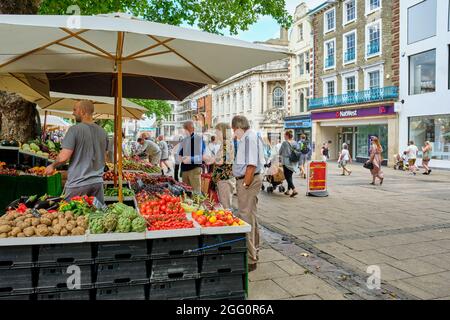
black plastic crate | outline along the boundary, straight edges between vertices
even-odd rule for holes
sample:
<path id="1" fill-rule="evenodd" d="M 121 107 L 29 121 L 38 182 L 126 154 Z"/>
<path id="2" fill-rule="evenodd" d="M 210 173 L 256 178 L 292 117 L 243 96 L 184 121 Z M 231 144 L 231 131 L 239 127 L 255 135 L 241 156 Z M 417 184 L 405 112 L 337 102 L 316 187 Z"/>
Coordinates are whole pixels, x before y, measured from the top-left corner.
<path id="1" fill-rule="evenodd" d="M 189 251 L 194 250 L 199 248 L 200 240 L 198 236 L 192 237 L 168 238 L 160 239 L 156 239 L 152 240 L 151 245 L 151 259 L 168 258 L 175 258 L 180 257 L 195 256 L 199 254 L 199 251 L 191 252 Z"/>
<path id="2" fill-rule="evenodd" d="M 150 280 L 153 284 L 153 282 L 169 281 L 174 280 L 181 280 L 194 279 L 198 278 L 198 257 L 186 257 L 184 258 L 162 259 L 150 260 Z"/>
<path id="3" fill-rule="evenodd" d="M 0 301 L 9 300 L 24 301 L 31 300 L 32 295 L 30 294 L 22 294 L 20 295 L 14 295 L 0 296 Z"/>
<path id="4" fill-rule="evenodd" d="M 211 299 L 215 298 L 222 299 L 233 296 L 241 295 L 245 295 L 245 274 L 236 274 L 232 275 L 221 276 L 211 277 L 205 277 L 200 279 L 199 296 L 202 299 Z"/>
<path id="5" fill-rule="evenodd" d="M 134 285 L 130 286 L 119 286 L 100 288 L 96 290 L 96 300 L 146 300 L 148 288 L 147 285 Z"/>
<path id="6" fill-rule="evenodd" d="M 144 284 L 148 283 L 147 268 L 146 261 L 135 261 L 133 262 L 114 262 L 102 263 L 96 264 L 96 275 L 97 273 L 96 287 L 99 288 L 107 287 L 115 285 L 124 285 L 128 284 L 131 285 Z"/>
<path id="7" fill-rule="evenodd" d="M 231 253 L 229 254 L 209 255 L 205 255 L 201 257 L 201 263 L 200 272 L 202 276 L 207 275 L 217 275 L 229 273 L 244 273 L 246 269 L 246 253 Z"/>
<path id="8" fill-rule="evenodd" d="M 12 269 L 0 269 L 0 296 L 4 296 L 26 294 L 30 294 L 34 292 L 33 285 L 33 268 L 14 268 Z"/>
<path id="9" fill-rule="evenodd" d="M 51 292 L 47 293 L 43 293 L 37 294 L 37 300 L 90 300 L 91 298 L 91 290 L 69 290 L 67 291 Z"/>
<path id="10" fill-rule="evenodd" d="M 229 295 L 219 296 L 221 295 L 215 296 L 207 297 L 203 297 L 199 300 L 230 300 L 239 301 L 246 300 L 246 296 L 245 293 L 242 293 L 233 295 Z"/>
<path id="11" fill-rule="evenodd" d="M 37 262 L 38 266 L 47 266 L 70 265 L 74 264 L 77 265 L 85 265 L 93 263 L 93 258 L 91 244 L 89 243 L 67 243 L 63 244 L 56 244 L 40 245 L 38 251 L 38 257 Z"/>
<path id="12" fill-rule="evenodd" d="M 89 289 L 93 287 L 92 266 L 90 265 L 82 265 L 78 266 L 62 266 L 43 267 L 39 268 L 38 276 L 37 285 L 36 291 L 39 293 L 43 292 L 64 291 L 68 291 L 68 280 L 70 285 L 75 285 L 74 278 L 78 270 L 72 268 L 77 267 L 80 269 L 79 272 L 80 280 L 79 284 L 81 289 Z M 75 290 L 69 290 L 71 291 L 76 291 L 80 289 Z"/>
<path id="13" fill-rule="evenodd" d="M 137 241 L 126 241 L 110 242 L 98 243 L 96 250 L 97 254 L 95 259 L 97 263 L 100 262 L 128 261 L 137 261 L 148 260 L 147 240 L 139 240 Z"/>
<path id="14" fill-rule="evenodd" d="M 217 254 L 226 253 L 245 252 L 247 251 L 246 234 L 233 234 L 211 235 L 204 235 L 202 238 L 202 242 L 201 244 L 203 254 Z"/>
<path id="15" fill-rule="evenodd" d="M 26 246 L 11 246 L 3 247 L 5 246 L 0 247 L 0 269 L 5 268 L 10 269 L 8 268 L 21 267 L 33 267 L 33 247 L 30 245 Z"/>
<path id="16" fill-rule="evenodd" d="M 150 288 L 149 297 L 150 300 L 190 300 L 198 298 L 197 289 L 197 280 L 194 279 L 190 280 L 175 281 L 155 283 L 150 284 Z"/>

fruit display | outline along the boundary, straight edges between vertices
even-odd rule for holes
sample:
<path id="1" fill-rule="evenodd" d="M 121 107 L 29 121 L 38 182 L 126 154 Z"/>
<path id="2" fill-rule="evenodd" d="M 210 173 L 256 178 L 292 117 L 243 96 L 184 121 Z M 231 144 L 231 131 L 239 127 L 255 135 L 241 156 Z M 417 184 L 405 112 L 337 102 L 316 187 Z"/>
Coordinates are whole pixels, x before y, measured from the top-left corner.
<path id="1" fill-rule="evenodd" d="M 0 166 L 0 175 L 13 176 L 18 176 L 19 174 L 19 172 L 18 171 L 14 169 L 2 168 Z"/>
<path id="2" fill-rule="evenodd" d="M 118 188 L 106 188 L 104 191 L 104 195 L 108 197 L 117 197 L 119 192 Z M 126 197 L 134 197 L 134 195 L 135 195 L 133 191 L 127 188 L 123 188 L 122 190 L 123 192 L 123 196 Z"/>
<path id="3" fill-rule="evenodd" d="M 43 167 L 34 167 L 30 169 L 27 170 L 28 173 L 33 175 L 38 176 L 44 177 L 47 176 L 45 172 L 46 168 L 46 167 L 41 166 Z M 55 172 L 51 175 L 53 175 L 57 173 L 57 171 L 53 171 Z"/>
<path id="4" fill-rule="evenodd" d="M 61 148 L 60 144 L 58 143 L 54 143 L 53 141 L 49 140 L 45 142 L 44 142 L 40 140 L 33 140 L 21 145 L 21 150 L 25 152 L 36 154 L 38 156 L 39 156 L 52 159 L 56 159 L 56 157 Z"/>
<path id="5" fill-rule="evenodd" d="M 192 211 L 192 218 L 198 222 L 202 227 L 219 227 L 234 226 L 236 227 L 245 225 L 244 221 L 234 216 L 231 211 L 225 210 L 213 210 L 211 211 L 203 210 Z"/>
<path id="6" fill-rule="evenodd" d="M 114 232 L 118 233 L 141 232 L 145 231 L 147 224 L 146 220 L 141 216 L 138 213 L 134 208 L 120 203 L 115 203 L 107 207 L 106 211 L 97 211 L 89 215 L 90 233 L 95 234 L 110 233 Z"/>
<path id="7" fill-rule="evenodd" d="M 84 235 L 88 227 L 88 222 L 87 218 L 83 216 L 77 217 L 71 212 L 69 211 L 65 213 L 59 212 L 53 212 L 42 209 L 35 211 L 31 209 L 26 209 L 25 211 L 21 210 L 16 210 L 8 211 L 4 216 L 0 217 L 0 238 L 12 238 L 62 236 L 75 236 Z"/>

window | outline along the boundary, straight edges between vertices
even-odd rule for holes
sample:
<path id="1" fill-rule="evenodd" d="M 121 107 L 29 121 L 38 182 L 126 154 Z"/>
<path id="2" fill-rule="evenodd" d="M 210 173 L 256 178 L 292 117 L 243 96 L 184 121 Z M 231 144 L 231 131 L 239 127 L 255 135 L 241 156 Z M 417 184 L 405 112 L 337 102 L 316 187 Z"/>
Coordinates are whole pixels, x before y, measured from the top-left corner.
<path id="1" fill-rule="evenodd" d="M 298 27 L 298 41 L 302 41 L 304 40 L 303 31 L 303 24 L 300 24 Z"/>
<path id="2" fill-rule="evenodd" d="M 371 90 L 375 90 L 380 88 L 381 87 L 380 83 L 380 71 L 378 70 L 376 71 L 370 72 L 368 73 L 369 77 L 369 89 Z"/>
<path id="3" fill-rule="evenodd" d="M 240 111 L 243 111 L 244 109 L 244 91 L 241 91 L 240 94 Z"/>
<path id="4" fill-rule="evenodd" d="M 350 63 L 356 61 L 356 30 L 344 35 L 344 64 Z"/>
<path id="5" fill-rule="evenodd" d="M 367 26 L 366 31 L 366 36 L 367 46 L 366 57 L 370 57 L 378 55 L 382 54 L 381 53 L 381 23 L 382 22 L 378 21 L 374 23 Z"/>
<path id="6" fill-rule="evenodd" d="M 381 0 L 366 0 L 366 15 L 368 15 L 380 9 L 381 9 Z"/>
<path id="7" fill-rule="evenodd" d="M 325 43 L 325 69 L 335 68 L 335 39 L 334 39 L 326 42 Z"/>
<path id="8" fill-rule="evenodd" d="M 426 0 L 416 5 L 408 8 L 408 44 L 410 44 L 432 37 L 436 35 L 437 21 L 437 0 Z"/>
<path id="9" fill-rule="evenodd" d="M 300 71 L 301 67 L 300 63 L 301 65 L 301 55 L 299 55 L 301 54 L 297 55 L 296 59 L 297 63 L 296 68 L 296 72 L 297 76 L 300 76 L 301 75 Z"/>
<path id="10" fill-rule="evenodd" d="M 309 75 L 310 71 L 310 56 L 308 51 L 306 52 L 305 53 L 305 65 L 306 73 L 308 73 Z"/>
<path id="11" fill-rule="evenodd" d="M 409 75 L 410 95 L 421 94 L 431 92 L 435 92 L 436 84 L 436 50 L 433 50 L 426 52 L 411 56 L 410 55 L 409 62 L 410 65 L 409 70 Z"/>
<path id="12" fill-rule="evenodd" d="M 429 141 L 431 144 L 433 149 L 431 155 L 431 159 L 450 161 L 450 115 L 434 115 L 436 116 L 416 117 L 409 118 L 409 140 L 413 140 L 419 148 L 424 145 L 425 141 Z M 421 151 L 419 156 L 422 156 Z"/>
<path id="13" fill-rule="evenodd" d="M 335 96 L 335 82 L 333 81 L 327 81 L 326 83 L 327 91 L 327 95 L 328 97 L 333 96 Z"/>
<path id="14" fill-rule="evenodd" d="M 250 87 L 248 90 L 248 109 L 251 109 L 252 107 L 252 90 Z"/>
<path id="15" fill-rule="evenodd" d="M 346 90 L 347 94 L 352 94 L 356 92 L 356 80 L 355 76 L 351 76 L 346 78 L 345 77 L 346 83 Z"/>
<path id="16" fill-rule="evenodd" d="M 273 92 L 273 106 L 276 108 L 284 108 L 284 90 L 280 87 L 276 87 Z"/>
<path id="17" fill-rule="evenodd" d="M 354 21 L 356 20 L 356 0 L 349 0 L 344 3 L 344 25 Z"/>
<path id="18" fill-rule="evenodd" d="M 304 66 L 305 68 L 305 62 L 304 55 L 303 53 L 299 55 L 299 74 L 302 75 L 305 73 Z"/>
<path id="19" fill-rule="evenodd" d="M 327 33 L 335 30 L 336 23 L 335 18 L 335 8 L 333 8 L 325 13 L 324 18 L 324 33 Z"/>
<path id="20" fill-rule="evenodd" d="M 300 96 L 300 112 L 305 112 L 305 102 L 304 93 L 301 93 Z"/>

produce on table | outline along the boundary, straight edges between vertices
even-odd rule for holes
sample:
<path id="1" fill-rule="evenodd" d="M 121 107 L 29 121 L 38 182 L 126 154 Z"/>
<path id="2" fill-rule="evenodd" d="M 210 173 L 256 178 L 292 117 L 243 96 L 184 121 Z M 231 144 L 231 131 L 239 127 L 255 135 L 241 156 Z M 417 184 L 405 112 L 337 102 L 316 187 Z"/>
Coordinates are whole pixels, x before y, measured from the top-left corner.
<path id="1" fill-rule="evenodd" d="M 17 170 L 13 169 L 4 168 L 0 168 L 0 175 L 13 176 L 18 176 L 19 174 L 19 172 Z"/>
<path id="2" fill-rule="evenodd" d="M 77 216 L 82 215 L 86 215 L 90 213 L 95 210 L 94 206 L 93 205 L 94 197 L 82 196 L 76 196 L 78 197 L 73 197 L 69 202 L 63 201 L 60 203 L 58 211 L 64 212 L 68 211 L 72 211 Z"/>
<path id="3" fill-rule="evenodd" d="M 36 176 L 48 176 L 45 173 L 46 167 L 42 167 L 44 166 L 40 167 L 34 167 L 28 170 L 28 174 L 29 173 Z M 57 171 L 53 171 L 55 172 L 51 175 L 53 175 L 57 173 Z"/>
<path id="4" fill-rule="evenodd" d="M 234 216 L 231 211 L 225 210 L 215 210 L 211 211 L 203 210 L 192 211 L 192 218 L 198 222 L 202 227 L 219 227 L 232 226 L 236 226 L 236 227 L 245 225 L 244 221 Z"/>
<path id="5" fill-rule="evenodd" d="M 43 209 L 51 211 L 58 209 L 60 201 L 64 200 L 60 197 L 50 197 L 47 195 L 41 196 L 43 197 L 38 198 L 37 195 L 29 196 L 23 196 L 9 204 L 6 211 L 13 211 L 11 210 L 21 211 L 25 211 L 29 208 L 34 209 Z"/>
<path id="6" fill-rule="evenodd" d="M 8 211 L 4 216 L 0 217 L 0 238 L 23 237 L 71 236 L 84 235 L 88 227 L 88 223 L 87 218 L 83 216 L 76 218 L 74 214 L 69 211 L 65 213 L 48 211 L 43 209 L 34 212 L 31 208 L 25 211 L 21 210 L 16 210 Z"/>
<path id="7" fill-rule="evenodd" d="M 132 185 L 133 190 L 137 193 L 144 191 L 150 195 L 155 195 L 169 192 L 175 196 L 181 196 L 192 191 L 192 188 L 181 182 L 177 182 L 174 178 L 166 176 L 149 176 L 141 179 L 144 185 L 140 186 L 136 183 Z M 145 198 L 145 193 L 141 193 L 141 198 Z"/>
<path id="8" fill-rule="evenodd" d="M 36 155 L 48 158 L 55 159 L 61 149 L 61 147 L 60 143 L 54 143 L 53 141 L 49 140 L 44 142 L 39 139 L 35 140 L 32 140 L 25 144 L 22 144 L 21 149 L 22 151 L 36 154 Z"/>
<path id="9" fill-rule="evenodd" d="M 148 174 L 144 172 L 139 173 L 135 172 L 123 172 L 122 176 L 124 181 L 128 181 L 132 183 L 135 183 L 137 180 L 142 179 L 146 179 L 144 178 L 148 176 Z M 111 171 L 109 171 L 104 173 L 103 178 L 104 181 L 114 181 L 114 173 Z"/>
<path id="10" fill-rule="evenodd" d="M 144 232 L 146 228 L 147 223 L 145 219 L 137 213 L 135 209 L 122 203 L 114 203 L 107 208 L 106 212 L 98 211 L 89 215 L 90 233 L 97 234 L 113 232 L 123 233 L 134 232 Z"/>
<path id="11" fill-rule="evenodd" d="M 105 196 L 114 197 L 118 196 L 119 193 L 118 188 L 107 188 L 104 190 L 104 194 Z M 132 197 L 135 195 L 133 191 L 128 188 L 123 188 L 123 196 L 128 197 Z"/>

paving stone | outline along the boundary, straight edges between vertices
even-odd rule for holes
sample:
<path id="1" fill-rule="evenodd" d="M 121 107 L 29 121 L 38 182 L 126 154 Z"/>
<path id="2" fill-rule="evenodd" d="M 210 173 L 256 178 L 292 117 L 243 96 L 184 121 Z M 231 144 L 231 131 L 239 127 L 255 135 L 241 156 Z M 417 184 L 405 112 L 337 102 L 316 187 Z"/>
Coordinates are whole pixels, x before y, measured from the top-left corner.
<path id="1" fill-rule="evenodd" d="M 280 260 L 286 260 L 289 258 L 272 249 L 261 249 L 259 252 L 259 262 L 279 261 Z"/>
<path id="2" fill-rule="evenodd" d="M 329 243 L 324 243 L 316 245 L 315 247 L 320 250 L 332 254 L 330 253 L 339 252 L 346 252 L 351 251 L 351 249 L 338 243 L 339 242 L 331 242 Z"/>
<path id="3" fill-rule="evenodd" d="M 426 291 L 418 288 L 408 283 L 403 280 L 393 280 L 395 281 L 390 281 L 389 284 L 393 285 L 393 286 L 410 294 L 418 298 L 418 299 L 427 300 L 434 299 L 435 297 L 433 294 Z"/>
<path id="4" fill-rule="evenodd" d="M 293 297 L 289 293 L 282 288 L 272 280 L 266 280 L 262 281 L 249 282 L 249 293 L 248 300 L 276 300 L 289 298 Z"/>
<path id="5" fill-rule="evenodd" d="M 396 261 L 397 260 L 393 258 L 379 252 L 375 250 L 366 250 L 364 251 L 355 251 L 347 252 L 346 254 L 351 257 L 365 264 L 369 265 L 385 263 Z"/>
<path id="6" fill-rule="evenodd" d="M 406 279 L 405 278 L 405 282 L 418 288 L 430 293 L 434 295 L 433 299 L 434 298 L 438 298 L 445 297 L 450 295 L 450 288 L 448 275 L 443 275 L 439 273 L 436 274 L 428 275 Z"/>
<path id="7" fill-rule="evenodd" d="M 430 274 L 443 272 L 447 270 L 438 267 L 430 263 L 425 262 L 420 260 L 416 258 L 416 259 L 399 260 L 387 263 L 399 269 L 409 273 L 416 276 L 420 276 Z"/>
<path id="8" fill-rule="evenodd" d="M 274 281 L 287 291 L 290 295 L 295 296 L 307 295 L 316 294 L 321 298 L 325 300 L 344 300 L 345 298 L 343 294 L 338 290 L 332 287 L 325 282 L 312 275 L 302 275 L 294 277 L 273 279 Z"/>
<path id="9" fill-rule="evenodd" d="M 303 295 L 305 296 L 301 296 L 285 299 L 283 300 L 322 300 L 319 296 L 315 295 Z"/>
<path id="10" fill-rule="evenodd" d="M 249 273 L 249 280 L 252 281 L 256 281 L 272 279 L 280 277 L 286 277 L 290 275 L 273 262 L 265 262 L 263 263 L 258 263 L 257 265 L 257 269 L 254 271 Z"/>
<path id="11" fill-rule="evenodd" d="M 412 277 L 412 275 L 399 269 L 386 264 L 379 264 L 380 269 L 381 273 L 381 280 L 383 281 L 387 281 L 404 279 Z"/>
<path id="12" fill-rule="evenodd" d="M 299 275 L 304 274 L 305 270 L 305 269 L 298 264 L 291 260 L 285 260 L 283 261 L 275 261 L 274 263 L 279 266 L 279 267 L 285 271 L 290 275 Z"/>

